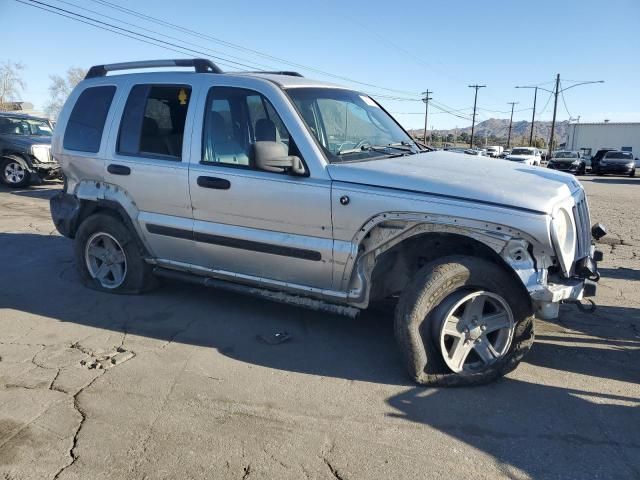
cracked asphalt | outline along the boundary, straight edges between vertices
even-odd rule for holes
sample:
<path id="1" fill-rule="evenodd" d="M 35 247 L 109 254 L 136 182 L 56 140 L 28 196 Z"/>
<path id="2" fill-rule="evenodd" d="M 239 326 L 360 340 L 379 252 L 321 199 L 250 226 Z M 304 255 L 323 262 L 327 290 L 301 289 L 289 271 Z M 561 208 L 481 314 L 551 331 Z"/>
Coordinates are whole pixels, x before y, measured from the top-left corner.
<path id="1" fill-rule="evenodd" d="M 576 478 L 640 478 L 640 179 L 581 177 L 589 196 L 593 220 L 605 223 L 611 232 L 602 245 L 605 255 L 595 314 L 582 313 L 572 306 L 563 306 L 558 321 L 537 323 L 537 342 L 521 366 L 506 378 L 487 386 L 463 389 L 424 389 L 407 380 L 394 342 L 390 318 L 369 312 L 354 320 L 172 282 L 145 296 L 116 296 L 89 291 L 80 285 L 72 263 L 72 243 L 56 234 L 48 213 L 48 198 L 60 188 L 56 183 L 15 191 L 0 187 L 0 479 L 273 479 Z M 256 338 L 288 331 L 291 341 L 270 346 Z"/>

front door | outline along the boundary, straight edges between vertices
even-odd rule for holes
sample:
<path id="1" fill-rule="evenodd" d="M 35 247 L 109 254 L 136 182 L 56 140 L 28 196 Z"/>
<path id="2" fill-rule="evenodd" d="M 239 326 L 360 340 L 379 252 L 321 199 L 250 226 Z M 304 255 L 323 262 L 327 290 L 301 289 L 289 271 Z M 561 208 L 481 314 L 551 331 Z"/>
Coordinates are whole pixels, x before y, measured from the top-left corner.
<path id="1" fill-rule="evenodd" d="M 301 156 L 293 138 L 265 94 L 243 88 L 214 86 L 207 92 L 203 115 L 201 159 L 197 164 L 193 158 L 189 174 L 189 182 L 194 218 L 194 240 L 200 257 L 199 266 L 229 274 L 243 276 L 322 289 L 331 287 L 332 271 L 332 241 L 330 191 L 330 180 L 296 175 L 286 172 L 261 171 L 255 167 L 253 146 L 256 141 L 277 142 L 285 146 L 289 155 Z"/>

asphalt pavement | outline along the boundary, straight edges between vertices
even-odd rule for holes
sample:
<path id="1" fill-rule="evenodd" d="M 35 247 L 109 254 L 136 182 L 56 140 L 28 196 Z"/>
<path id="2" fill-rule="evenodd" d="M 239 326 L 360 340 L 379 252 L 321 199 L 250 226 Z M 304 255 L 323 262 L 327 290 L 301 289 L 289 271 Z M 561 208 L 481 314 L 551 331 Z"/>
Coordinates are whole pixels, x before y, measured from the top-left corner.
<path id="1" fill-rule="evenodd" d="M 560 319 L 536 323 L 536 344 L 519 368 L 502 380 L 480 388 L 432 389 L 412 385 L 404 370 L 394 341 L 391 318 L 380 313 L 366 313 L 354 320 L 180 283 L 169 283 L 147 296 L 106 295 L 82 287 L 74 270 L 71 241 L 57 235 L 48 212 L 48 200 L 61 186 L 54 183 L 17 191 L 0 187 L 0 479 L 275 479 L 576 478 L 640 478 L 640 178 L 583 177 L 594 221 L 604 222 L 611 231 L 600 246 L 605 252 L 595 314 L 584 313 L 570 305 L 562 306 Z M 286 332 L 290 340 L 272 345 L 258 339 Z"/>

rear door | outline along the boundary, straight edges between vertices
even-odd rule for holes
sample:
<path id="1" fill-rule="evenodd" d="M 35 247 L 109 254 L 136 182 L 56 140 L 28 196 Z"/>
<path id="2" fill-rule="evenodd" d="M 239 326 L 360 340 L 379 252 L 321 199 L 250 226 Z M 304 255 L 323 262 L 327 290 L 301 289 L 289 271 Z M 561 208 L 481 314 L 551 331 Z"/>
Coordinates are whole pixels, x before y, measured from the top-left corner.
<path id="1" fill-rule="evenodd" d="M 105 163 L 104 178 L 106 182 L 117 186 L 125 192 L 139 212 L 137 218 L 142 234 L 156 257 L 186 263 L 194 262 L 193 242 L 190 237 L 193 223 L 188 184 L 188 173 L 190 150 L 188 141 L 193 121 L 193 97 L 197 92 L 193 82 L 185 81 L 186 76 L 182 75 L 173 80 L 163 73 L 162 81 L 138 82 L 132 80 L 128 86 L 128 93 L 121 98 L 116 123 L 113 128 L 109 148 L 110 155 Z M 188 232 L 181 236 L 169 235 L 173 231 Z"/>
<path id="2" fill-rule="evenodd" d="M 253 145 L 257 140 L 282 143 L 291 155 L 305 158 L 292 132 L 300 129 L 291 116 L 283 115 L 290 122 L 287 126 L 275 106 L 286 107 L 286 101 L 265 82 L 248 82 L 253 88 L 228 85 L 212 86 L 202 95 L 205 99 L 196 115 L 200 124 L 194 131 L 193 151 L 198 153 L 192 157 L 189 178 L 194 220 L 194 236 L 200 267 L 226 275 L 247 276 L 270 283 L 285 283 L 317 288 L 330 288 L 332 280 L 332 241 L 330 190 L 330 181 L 327 176 L 317 175 L 307 167 L 308 176 L 295 176 L 287 172 L 260 171 L 254 166 Z"/>

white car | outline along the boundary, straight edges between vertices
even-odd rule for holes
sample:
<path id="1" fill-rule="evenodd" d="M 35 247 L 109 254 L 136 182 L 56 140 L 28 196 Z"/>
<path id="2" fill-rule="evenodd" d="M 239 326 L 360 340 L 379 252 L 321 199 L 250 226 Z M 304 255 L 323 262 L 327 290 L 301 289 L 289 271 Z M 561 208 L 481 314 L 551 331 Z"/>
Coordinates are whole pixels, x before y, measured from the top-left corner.
<path id="1" fill-rule="evenodd" d="M 537 148 L 529 147 L 517 147 L 513 148 L 510 154 L 506 156 L 506 160 L 525 164 L 533 166 L 540 166 L 541 162 L 541 157 L 540 152 Z"/>

